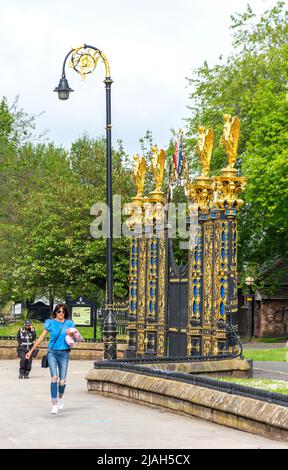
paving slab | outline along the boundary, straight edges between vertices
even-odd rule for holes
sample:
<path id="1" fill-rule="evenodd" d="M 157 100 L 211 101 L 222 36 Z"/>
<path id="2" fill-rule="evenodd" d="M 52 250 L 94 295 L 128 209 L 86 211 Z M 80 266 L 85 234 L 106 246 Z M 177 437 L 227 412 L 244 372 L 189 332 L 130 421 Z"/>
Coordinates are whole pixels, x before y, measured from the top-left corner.
<path id="1" fill-rule="evenodd" d="M 48 369 L 41 369 L 39 361 L 34 361 L 30 380 L 18 380 L 18 360 L 0 360 L 0 375 L 1 379 L 0 398 L 2 404 L 0 430 L 0 449 L 7 449 L 150 449 L 288 449 L 288 443 L 270 440 L 259 436 L 225 427 L 196 418 L 175 414 L 167 411 L 105 397 L 87 392 L 87 385 L 84 377 L 89 369 L 93 368 L 93 361 L 70 361 L 65 396 L 65 408 L 56 415 L 50 415 L 50 381 Z"/>

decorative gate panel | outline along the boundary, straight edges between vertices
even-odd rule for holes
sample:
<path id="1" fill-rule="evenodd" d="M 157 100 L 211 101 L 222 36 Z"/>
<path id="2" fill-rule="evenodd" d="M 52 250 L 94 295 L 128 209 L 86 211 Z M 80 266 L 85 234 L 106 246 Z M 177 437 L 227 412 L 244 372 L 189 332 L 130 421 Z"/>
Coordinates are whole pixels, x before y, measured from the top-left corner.
<path id="1" fill-rule="evenodd" d="M 172 241 L 170 239 L 169 248 L 169 254 L 168 261 L 169 267 L 168 290 L 167 320 L 168 328 L 167 336 L 168 336 L 167 352 L 169 357 L 187 356 L 187 336 L 188 314 L 188 264 L 185 266 L 177 266 L 174 258 Z"/>

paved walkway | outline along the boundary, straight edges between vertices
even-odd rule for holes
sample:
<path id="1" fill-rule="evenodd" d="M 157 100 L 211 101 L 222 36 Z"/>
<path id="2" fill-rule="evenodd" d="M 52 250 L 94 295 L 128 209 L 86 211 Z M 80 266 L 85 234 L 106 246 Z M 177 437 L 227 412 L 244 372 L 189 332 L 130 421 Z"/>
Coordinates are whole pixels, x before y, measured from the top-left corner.
<path id="1" fill-rule="evenodd" d="M 286 347 L 286 343 L 285 342 L 279 343 L 269 343 L 251 342 L 242 342 L 243 347 L 244 351 L 246 349 L 267 349 L 284 348 Z"/>
<path id="2" fill-rule="evenodd" d="M 239 431 L 195 418 L 179 415 L 161 410 L 95 395 L 87 392 L 85 374 L 94 364 L 90 361 L 71 361 L 69 366 L 67 392 L 65 398 L 65 409 L 56 415 L 50 415 L 49 382 L 49 373 L 47 369 L 41 369 L 39 360 L 34 361 L 30 380 L 18 380 L 18 360 L 0 360 L 1 385 L 0 389 L 1 411 L 0 438 L 0 448 L 55 448 L 78 449 L 82 448 L 109 449 L 168 449 L 249 448 L 288 448 L 288 443 L 274 441 L 255 435 Z"/>
<path id="3" fill-rule="evenodd" d="M 288 381 L 288 362 L 281 362 L 259 361 L 254 361 L 253 366 L 253 374 L 254 378 L 272 379 L 275 380 Z"/>
<path id="4" fill-rule="evenodd" d="M 288 362 L 254 361 L 253 366 L 253 374 L 254 378 L 261 378 L 279 380 L 288 381 Z M 243 343 L 244 351 L 248 349 L 268 349 L 285 348 L 287 343 L 267 343 L 252 342 L 248 343 Z M 288 356 L 288 348 L 287 350 L 287 358 Z"/>

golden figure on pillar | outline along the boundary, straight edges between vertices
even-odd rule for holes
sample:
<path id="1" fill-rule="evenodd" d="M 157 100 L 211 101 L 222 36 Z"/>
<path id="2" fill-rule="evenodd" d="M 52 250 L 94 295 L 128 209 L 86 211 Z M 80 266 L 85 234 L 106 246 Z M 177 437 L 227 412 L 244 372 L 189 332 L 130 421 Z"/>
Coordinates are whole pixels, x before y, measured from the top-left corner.
<path id="1" fill-rule="evenodd" d="M 199 126 L 198 131 L 198 141 L 195 148 L 200 160 L 201 166 L 201 175 L 196 178 L 194 182 L 186 184 L 187 193 L 190 201 L 197 204 L 202 213 L 206 213 L 209 209 L 212 199 L 212 191 L 211 178 L 207 175 L 209 174 L 211 158 L 213 146 L 213 138 L 214 134 L 212 128 L 207 129 L 203 126 Z"/>
<path id="2" fill-rule="evenodd" d="M 164 150 L 162 148 L 159 152 L 157 146 L 152 146 L 152 150 L 153 156 L 151 162 L 151 166 L 150 168 L 155 180 L 156 185 L 155 192 L 160 192 L 162 186 L 164 173 L 165 161 L 166 155 Z"/>
<path id="3" fill-rule="evenodd" d="M 228 163 L 228 167 L 221 169 L 222 176 L 213 177 L 214 183 L 214 187 L 216 195 L 216 204 L 220 209 L 229 208 L 240 208 L 244 202 L 238 197 L 245 187 L 246 181 L 244 177 L 237 177 L 237 171 L 234 167 L 236 162 L 238 145 L 240 133 L 240 122 L 237 116 L 232 117 L 228 114 L 224 114 L 224 122 L 223 133 L 220 141 L 224 146 L 226 152 Z"/>
<path id="4" fill-rule="evenodd" d="M 152 156 L 150 170 L 154 177 L 155 182 L 156 186 L 155 190 L 150 193 L 151 199 L 154 202 L 164 202 L 164 194 L 161 189 L 162 187 L 164 174 L 166 154 L 162 148 L 160 151 L 156 145 L 151 148 L 152 152 Z"/>
<path id="5" fill-rule="evenodd" d="M 234 173 L 236 173 L 236 169 L 234 167 L 236 162 L 238 146 L 239 139 L 240 133 L 240 122 L 237 116 L 232 117 L 228 114 L 224 114 L 224 122 L 223 133 L 220 141 L 224 146 L 228 161 L 228 165 L 227 170 L 229 167 L 230 171 L 234 168 Z"/>
<path id="6" fill-rule="evenodd" d="M 143 219 L 142 215 L 143 201 L 144 201 L 143 194 L 144 185 L 145 181 L 146 169 L 146 161 L 144 157 L 141 157 L 137 154 L 134 155 L 133 174 L 134 181 L 137 191 L 137 195 L 132 198 L 132 203 L 126 204 L 125 203 L 124 210 L 125 215 L 131 215 L 130 219 L 126 219 L 126 224 L 130 230 L 135 228 L 135 226 L 141 227 Z"/>
<path id="7" fill-rule="evenodd" d="M 198 154 L 200 161 L 202 169 L 201 177 L 208 177 L 210 166 L 212 152 L 213 146 L 213 138 L 214 136 L 212 128 L 207 129 L 203 126 L 198 127 L 198 141 L 196 145 L 196 150 Z"/>
<path id="8" fill-rule="evenodd" d="M 146 169 L 146 161 L 144 157 L 142 156 L 141 158 L 138 154 L 134 154 L 134 166 L 133 171 L 134 181 L 137 189 L 137 193 L 136 197 L 137 199 L 142 197 L 144 188 Z"/>

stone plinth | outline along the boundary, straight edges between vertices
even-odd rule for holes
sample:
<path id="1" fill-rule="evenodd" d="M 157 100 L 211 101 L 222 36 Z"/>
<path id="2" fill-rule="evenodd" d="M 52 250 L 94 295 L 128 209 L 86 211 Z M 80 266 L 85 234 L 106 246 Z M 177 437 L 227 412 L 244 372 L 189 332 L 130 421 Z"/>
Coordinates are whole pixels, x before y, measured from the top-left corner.
<path id="1" fill-rule="evenodd" d="M 161 363 L 145 364 L 145 367 L 167 370 L 175 372 L 179 372 L 195 374 L 203 374 L 211 376 L 209 377 L 226 376 L 230 376 L 242 378 L 243 377 L 251 378 L 253 375 L 253 361 L 249 360 L 233 359 L 226 359 L 226 360 L 198 362 L 181 362 L 177 363 L 173 362 L 169 363 L 170 362 Z"/>

